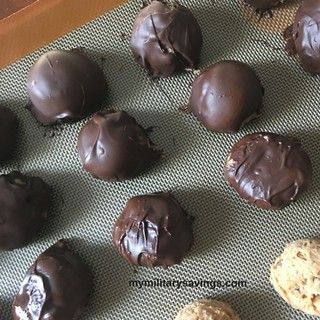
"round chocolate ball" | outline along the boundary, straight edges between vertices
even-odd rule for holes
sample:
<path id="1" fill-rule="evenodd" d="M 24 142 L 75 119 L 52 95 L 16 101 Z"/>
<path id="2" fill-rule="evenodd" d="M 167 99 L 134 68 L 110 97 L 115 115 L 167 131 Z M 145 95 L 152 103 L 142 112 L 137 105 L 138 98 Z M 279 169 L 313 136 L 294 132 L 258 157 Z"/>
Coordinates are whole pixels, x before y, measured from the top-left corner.
<path id="1" fill-rule="evenodd" d="M 185 256 L 189 251 L 193 243 L 192 219 L 184 210 L 171 193 L 161 192 L 152 194 L 133 197 L 127 202 L 126 206 L 114 225 L 113 234 L 113 241 L 114 245 L 125 260 L 130 264 L 148 267 L 154 267 L 159 266 L 166 267 L 180 263 Z"/>
<path id="2" fill-rule="evenodd" d="M 311 178 L 312 172 L 312 166 L 308 155 L 301 147 L 300 142 L 296 139 L 272 133 L 254 133 L 246 136 L 235 144 L 231 150 L 225 164 L 224 172 L 225 178 L 229 183 L 239 194 L 243 198 L 249 202 L 263 209 L 279 209 L 288 205 L 297 198 L 300 193 L 304 190 Z"/>
<path id="3" fill-rule="evenodd" d="M 191 303 L 185 306 L 177 315 L 174 320 L 240 320 L 239 317 L 228 303 L 222 301 L 210 299 L 201 299 L 203 300 L 198 300 Z"/>
<path id="4" fill-rule="evenodd" d="M 0 106 L 0 163 L 1 163 L 7 160 L 11 157 L 16 145 L 18 124 L 18 121 L 16 116 L 10 109 Z"/>
<path id="5" fill-rule="evenodd" d="M 303 2 L 296 14 L 293 25 L 288 27 L 284 32 L 284 36 L 287 42 L 286 51 L 291 55 L 297 55 L 305 71 L 315 75 L 320 74 L 320 46 L 319 48 L 320 36 L 319 28 L 320 22 L 320 0 L 309 0 Z"/>
<path id="6" fill-rule="evenodd" d="M 320 283 L 320 238 L 315 238 L 313 239 L 300 239 L 287 244 L 280 256 L 276 258 L 270 269 L 270 280 L 277 293 L 292 307 L 315 317 L 309 317 L 315 319 L 320 317 L 320 289 L 319 283 Z"/>
<path id="7" fill-rule="evenodd" d="M 27 89 L 30 101 L 27 107 L 38 121 L 44 125 L 52 125 L 67 122 L 76 122 L 87 115 L 97 111 L 106 95 L 106 85 L 102 69 L 94 62 L 87 57 L 78 49 L 74 49 L 69 51 L 61 50 L 56 50 L 48 52 L 41 56 L 32 67 L 29 73 L 27 83 Z"/>
<path id="8" fill-rule="evenodd" d="M 19 293 L 16 296 L 12 308 L 12 320 L 20 320 L 24 319 L 33 320 L 42 320 L 47 319 L 58 320 L 77 320 L 89 302 L 89 298 L 93 288 L 93 277 L 91 271 L 78 255 L 68 248 L 65 240 L 61 240 L 39 255 L 35 262 L 29 269 L 21 285 Z"/>
<path id="9" fill-rule="evenodd" d="M 152 1 L 151 4 L 142 9 L 138 15 L 134 23 L 130 46 L 135 58 L 140 65 L 145 68 L 152 77 L 168 77 L 183 69 L 191 69 L 196 68 L 199 62 L 202 45 L 202 34 L 201 29 L 195 17 L 189 9 L 177 3 L 170 4 L 165 1 Z"/>
<path id="10" fill-rule="evenodd" d="M 193 84 L 189 105 L 189 109 L 206 128 L 214 132 L 224 132 L 233 133 L 238 131 L 242 125 L 259 115 L 263 100 L 264 90 L 258 77 L 252 68 L 244 63 L 236 61 L 221 61 L 204 70 L 195 80 Z"/>
<path id="11" fill-rule="evenodd" d="M 281 3 L 285 1 L 286 0 L 243 0 L 245 3 L 254 8 L 255 8 L 256 12 L 262 14 L 268 12 L 270 13 L 272 8 L 276 7 L 277 6 Z"/>
<path id="12" fill-rule="evenodd" d="M 148 167 L 161 156 L 161 151 L 155 150 L 152 142 L 149 138 L 147 132 L 138 124 L 134 118 L 130 116 L 124 111 L 118 112 L 100 112 L 94 115 L 85 125 L 79 133 L 77 148 L 84 169 L 97 178 L 111 181 L 128 179 L 137 175 Z"/>
<path id="13" fill-rule="evenodd" d="M 11 250 L 25 246 L 38 232 L 46 220 L 48 211 L 50 196 L 50 188 L 43 180 L 37 177 L 28 177 L 16 171 L 9 174 L 0 176 L 0 250 Z"/>

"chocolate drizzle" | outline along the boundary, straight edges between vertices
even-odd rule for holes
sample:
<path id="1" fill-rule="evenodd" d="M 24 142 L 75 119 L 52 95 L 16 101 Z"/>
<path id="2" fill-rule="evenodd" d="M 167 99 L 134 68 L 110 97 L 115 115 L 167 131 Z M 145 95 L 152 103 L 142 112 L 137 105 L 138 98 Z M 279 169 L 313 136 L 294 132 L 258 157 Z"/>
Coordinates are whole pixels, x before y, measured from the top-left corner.
<path id="1" fill-rule="evenodd" d="M 198 66 L 202 45 L 202 34 L 201 29 L 196 19 L 190 10 L 176 2 L 172 5 L 164 1 L 152 1 L 151 4 L 142 9 L 136 18 L 130 43 L 130 47 L 138 63 L 146 69 L 152 77 L 168 77 L 183 69 L 192 69 Z"/>
<path id="2" fill-rule="evenodd" d="M 62 320 L 75 320 L 79 318 L 81 313 L 88 303 L 90 294 L 93 287 L 93 277 L 88 267 L 81 261 L 80 257 L 71 251 L 62 239 L 41 254 L 27 272 L 19 292 L 15 298 L 12 308 L 12 312 L 13 320 L 20 320 L 24 319 L 33 320 L 57 319 Z"/>
<path id="3" fill-rule="evenodd" d="M 120 253 L 129 264 L 151 267 L 160 266 L 167 267 L 181 262 L 184 257 L 189 251 L 193 243 L 192 220 L 183 209 L 171 193 L 161 192 L 158 193 L 135 197 L 130 199 L 114 226 L 113 235 L 113 243 Z"/>
<path id="4" fill-rule="evenodd" d="M 311 161 L 306 153 L 301 147 L 300 143 L 295 139 L 271 133 L 254 133 L 246 136 L 235 144 L 230 153 L 226 162 L 224 172 L 226 179 L 233 188 L 238 192 L 241 197 L 263 209 L 277 209 L 285 207 L 295 200 L 311 179 L 312 171 Z"/>

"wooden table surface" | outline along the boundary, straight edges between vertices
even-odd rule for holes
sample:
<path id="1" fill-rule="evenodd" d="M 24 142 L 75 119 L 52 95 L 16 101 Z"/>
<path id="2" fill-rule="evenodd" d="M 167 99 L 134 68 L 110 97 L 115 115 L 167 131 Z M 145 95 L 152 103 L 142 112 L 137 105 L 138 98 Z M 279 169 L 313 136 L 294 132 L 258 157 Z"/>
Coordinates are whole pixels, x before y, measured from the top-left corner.
<path id="1" fill-rule="evenodd" d="M 12 14 L 19 11 L 20 10 L 37 1 L 38 0 L 1 0 L 0 3 L 0 20 L 3 20 L 1 19 L 6 18 Z"/>
<path id="2" fill-rule="evenodd" d="M 126 1 L 124 0 L 0 0 L 0 68 L 4 67 L 22 57 L 42 46 L 52 41 L 104 13 Z"/>

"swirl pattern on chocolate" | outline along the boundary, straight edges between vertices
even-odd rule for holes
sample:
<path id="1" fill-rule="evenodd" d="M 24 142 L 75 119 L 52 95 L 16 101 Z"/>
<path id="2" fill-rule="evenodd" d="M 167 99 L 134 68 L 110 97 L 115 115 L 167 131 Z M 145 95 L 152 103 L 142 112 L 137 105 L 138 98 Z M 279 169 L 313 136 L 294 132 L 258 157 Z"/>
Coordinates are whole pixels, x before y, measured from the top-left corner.
<path id="1" fill-rule="evenodd" d="M 19 292 L 15 298 L 12 309 L 13 320 L 43 320 L 47 319 L 54 320 L 74 320 L 79 319 L 81 313 L 88 303 L 90 294 L 93 288 L 93 277 L 91 272 L 78 256 L 68 248 L 65 241 L 60 240 L 41 254 L 30 268 L 27 273 L 24 279 Z"/>
<path id="2" fill-rule="evenodd" d="M 320 74 L 320 31 L 319 33 L 320 25 L 320 0 L 309 0 L 303 2 L 297 12 L 293 25 L 288 27 L 284 32 L 284 37 L 287 43 L 286 46 L 286 50 L 289 55 L 297 55 L 305 71 L 315 75 Z"/>
<path id="3" fill-rule="evenodd" d="M 94 115 L 85 125 L 79 133 L 78 142 L 78 150 L 81 161 L 85 170 L 89 172 L 95 177 L 105 180 L 117 181 L 132 178 L 148 167 L 161 156 L 162 152 L 153 148 L 153 143 L 149 138 L 147 132 L 137 123 L 135 119 L 123 111 L 115 112 L 110 112 L 100 112 Z"/>
<path id="4" fill-rule="evenodd" d="M 41 179 L 37 177 L 28 177 L 16 171 L 9 174 L 0 176 L 0 250 L 11 250 L 25 246 L 37 233 L 46 220 L 50 201 L 50 187 Z"/>
<path id="5" fill-rule="evenodd" d="M 239 194 L 243 198 L 261 208 L 266 209 L 280 209 L 290 204 L 304 190 L 311 178 L 312 172 L 312 166 L 308 155 L 301 147 L 300 142 L 296 139 L 272 133 L 254 133 L 246 136 L 235 144 L 231 150 L 225 165 L 224 172 L 225 178 L 229 183 Z"/>
<path id="6" fill-rule="evenodd" d="M 94 62 L 87 57 L 79 49 L 74 49 L 69 51 L 61 50 L 56 50 L 48 52 L 41 56 L 32 67 L 29 73 L 27 83 L 27 89 L 30 101 L 27 107 L 36 119 L 44 125 L 49 125 L 58 124 L 64 122 L 74 122 L 79 120 L 87 115 L 97 111 L 106 95 L 106 85 L 102 69 Z"/>
<path id="7" fill-rule="evenodd" d="M 184 210 L 171 193 L 163 192 L 146 195 L 133 197 L 128 201 L 126 206 L 114 225 L 113 236 L 113 243 L 125 260 L 130 264 L 151 267 L 161 266 L 166 267 L 180 263 L 184 257 L 189 251 L 193 243 L 192 218 Z"/>
<path id="8" fill-rule="evenodd" d="M 165 1 L 152 1 L 151 4 L 142 9 L 135 21 L 130 46 L 134 56 L 138 63 L 147 70 L 152 77 L 168 77 L 183 69 L 191 69 L 196 68 L 199 62 L 202 45 L 202 34 L 201 29 L 195 17 L 189 9 L 177 3 L 170 4 Z"/>

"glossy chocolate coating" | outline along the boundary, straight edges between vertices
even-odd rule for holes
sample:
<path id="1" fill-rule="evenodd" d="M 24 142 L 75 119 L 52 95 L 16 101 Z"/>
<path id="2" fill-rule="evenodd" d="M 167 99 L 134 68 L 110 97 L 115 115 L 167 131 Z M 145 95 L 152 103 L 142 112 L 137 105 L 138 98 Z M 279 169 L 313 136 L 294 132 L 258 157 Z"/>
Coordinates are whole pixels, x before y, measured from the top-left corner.
<path id="1" fill-rule="evenodd" d="M 54 320 L 74 320 L 79 319 L 80 315 L 89 302 L 89 297 L 93 287 L 93 277 L 90 270 L 82 261 L 78 255 L 71 251 L 62 239 L 41 254 L 27 272 L 19 292 L 15 298 L 12 309 L 13 320 L 43 320 L 47 319 Z"/>
<path id="2" fill-rule="evenodd" d="M 28 177 L 16 171 L 9 174 L 0 176 L 0 250 L 12 250 L 26 245 L 32 239 L 42 226 L 47 218 L 50 196 L 50 188 L 43 180 L 37 177 Z"/>
<path id="3" fill-rule="evenodd" d="M 193 243 L 192 219 L 187 214 L 171 193 L 160 192 L 158 193 L 133 197 L 127 202 L 126 206 L 114 225 L 113 234 L 113 241 L 114 245 L 126 261 L 131 264 L 149 267 L 154 267 L 159 266 L 166 267 L 180 263 L 185 256 L 189 251 Z"/>
<path id="4" fill-rule="evenodd" d="M 293 25 L 287 28 L 284 33 L 285 40 L 287 41 L 286 50 L 289 55 L 297 55 L 304 70 L 312 74 L 320 74 L 320 46 L 319 48 L 320 38 L 319 26 L 320 24 L 320 0 L 308 0 L 303 2 L 303 3 L 297 12 Z"/>
<path id="5" fill-rule="evenodd" d="M 15 147 L 17 138 L 18 121 L 16 116 L 10 109 L 0 106 L 0 163 L 1 163 L 7 160 L 11 157 Z"/>
<path id="6" fill-rule="evenodd" d="M 151 165 L 154 161 L 159 159 L 161 155 L 161 151 L 153 150 L 153 144 L 149 138 L 146 131 L 138 124 L 134 118 L 130 116 L 124 111 L 118 112 L 100 112 L 94 115 L 85 125 L 79 133 L 77 149 L 84 169 L 90 173 L 95 177 L 105 180 L 123 180 L 132 178 Z"/>
<path id="7" fill-rule="evenodd" d="M 304 190 L 311 178 L 312 172 L 312 166 L 309 157 L 302 148 L 298 140 L 284 136 L 272 133 L 255 133 L 246 136 L 234 145 L 229 154 L 224 170 L 225 178 L 229 183 L 239 194 L 243 198 L 261 208 L 266 209 L 280 209 L 290 204 Z"/>
<path id="8" fill-rule="evenodd" d="M 151 4 L 142 9 L 135 21 L 131 40 L 130 47 L 138 63 L 147 70 L 152 77 L 168 77 L 183 69 L 191 69 L 196 68 L 199 62 L 202 45 L 202 34 L 201 29 L 195 17 L 189 9 L 177 3 L 171 4 L 164 1 L 152 1 Z"/>
<path id="9" fill-rule="evenodd" d="M 243 0 L 245 3 L 255 8 L 258 13 L 270 12 L 271 9 L 277 6 L 281 3 L 285 1 L 283 0 Z"/>
<path id="10" fill-rule="evenodd" d="M 204 70 L 195 80 L 193 84 L 189 105 L 189 109 L 206 128 L 215 132 L 227 132 L 232 133 L 238 131 L 243 124 L 256 117 L 260 112 L 263 100 L 264 90 L 257 75 L 251 67 L 244 63 L 236 61 L 221 61 Z"/>
<path id="11" fill-rule="evenodd" d="M 77 49 L 68 51 L 60 50 L 50 51 L 41 56 L 37 62 L 32 67 L 29 73 L 27 83 L 27 89 L 30 101 L 27 107 L 38 121 L 44 125 L 51 125 L 64 122 L 75 122 L 87 115 L 97 111 L 106 95 L 106 85 L 103 72 L 96 63 L 92 61 L 83 54 Z"/>

